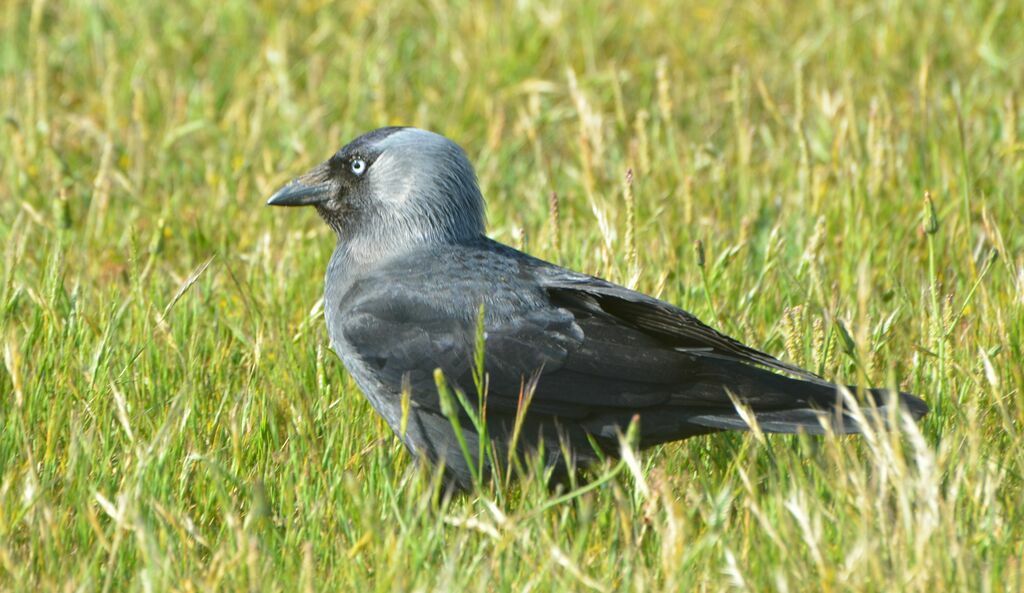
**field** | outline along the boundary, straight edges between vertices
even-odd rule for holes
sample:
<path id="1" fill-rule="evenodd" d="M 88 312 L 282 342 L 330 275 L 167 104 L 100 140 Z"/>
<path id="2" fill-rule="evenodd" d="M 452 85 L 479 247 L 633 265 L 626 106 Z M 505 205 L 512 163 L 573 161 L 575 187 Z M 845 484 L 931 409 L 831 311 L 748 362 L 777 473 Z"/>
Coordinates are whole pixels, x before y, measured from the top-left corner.
<path id="1" fill-rule="evenodd" d="M 462 1 L 139 3 L 15 0 L 0 5 L 0 591 L 1024 591 L 1024 3 L 964 1 L 675 2 L 485 3 Z M 268 194 L 363 131 L 395 123 L 433 129 L 461 143 L 476 164 L 493 236 L 549 260 L 657 294 L 748 343 L 838 380 L 898 387 L 925 397 L 933 413 L 898 433 L 818 438 L 743 433 L 702 437 L 645 451 L 633 463 L 592 468 L 590 485 L 567 493 L 548 491 L 537 477 L 444 501 L 431 474 L 414 463 L 371 409 L 329 348 L 319 299 L 334 238 L 313 212 L 264 208 Z"/>

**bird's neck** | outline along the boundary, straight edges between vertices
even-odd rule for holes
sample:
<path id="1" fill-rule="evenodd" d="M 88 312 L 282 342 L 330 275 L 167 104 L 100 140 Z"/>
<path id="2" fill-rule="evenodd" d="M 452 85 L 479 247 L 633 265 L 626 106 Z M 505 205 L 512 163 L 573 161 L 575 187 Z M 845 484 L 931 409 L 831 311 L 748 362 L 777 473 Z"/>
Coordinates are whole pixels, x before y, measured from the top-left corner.
<path id="1" fill-rule="evenodd" d="M 406 256 L 432 250 L 444 245 L 470 243 L 487 239 L 483 232 L 472 236 L 432 236 L 407 233 L 401 236 L 401 240 L 387 240 L 379 236 L 367 237 L 356 234 L 345 236 L 339 234 L 338 241 L 328 267 L 327 276 L 328 284 L 333 286 L 339 297 L 361 278 L 391 261 Z"/>

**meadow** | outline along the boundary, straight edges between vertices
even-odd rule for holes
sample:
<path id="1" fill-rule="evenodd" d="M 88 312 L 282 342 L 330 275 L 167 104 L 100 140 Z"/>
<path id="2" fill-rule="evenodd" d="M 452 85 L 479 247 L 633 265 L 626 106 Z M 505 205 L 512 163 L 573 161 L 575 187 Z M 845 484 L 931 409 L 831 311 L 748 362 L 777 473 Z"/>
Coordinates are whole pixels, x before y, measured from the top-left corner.
<path id="1" fill-rule="evenodd" d="M 1024 6 L 1020 0 L 945 2 L 926 0 L 704 2 L 666 0 L 484 3 L 469 0 L 125 3 L 102 0 L 10 0 L 0 10 L 0 591 L 1022 591 L 1024 579 Z M 898 387 L 922 396 L 933 409 L 920 425 L 861 437 L 716 435 L 670 444 L 590 470 L 591 487 L 552 493 L 537 475 L 444 500 L 434 475 L 416 465 L 369 406 L 329 348 L 319 299 L 334 238 L 313 212 L 264 208 L 269 193 L 365 130 L 398 123 L 432 129 L 460 142 L 476 165 L 493 236 L 551 261 L 621 282 L 679 305 L 736 338 L 834 379 Z"/>

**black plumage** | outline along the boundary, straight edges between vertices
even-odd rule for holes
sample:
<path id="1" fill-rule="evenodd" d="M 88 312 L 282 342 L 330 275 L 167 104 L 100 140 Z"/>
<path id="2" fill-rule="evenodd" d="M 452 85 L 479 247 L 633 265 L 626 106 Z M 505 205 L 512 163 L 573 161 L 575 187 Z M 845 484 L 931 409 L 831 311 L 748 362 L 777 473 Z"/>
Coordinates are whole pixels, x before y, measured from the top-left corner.
<path id="1" fill-rule="evenodd" d="M 544 441 L 546 450 L 557 458 L 563 441 L 582 462 L 594 457 L 594 445 L 610 456 L 617 452 L 619 434 L 638 416 L 640 445 L 646 446 L 717 431 L 749 428 L 735 404 L 747 406 L 764 432 L 823 434 L 826 424 L 838 432 L 860 432 L 861 426 L 845 411 L 837 385 L 727 337 L 675 306 L 611 283 L 553 265 L 484 237 L 483 206 L 472 169 L 460 148 L 439 135 L 408 128 L 388 128 L 361 137 L 313 172 L 285 187 L 268 202 L 272 204 L 313 204 L 337 232 L 339 242 L 326 276 L 325 308 L 331 344 L 372 404 L 412 451 L 446 465 L 450 477 L 467 487 L 471 473 L 438 397 L 433 371 L 441 369 L 449 384 L 475 397 L 474 356 L 482 306 L 487 381 L 486 422 L 494 445 L 501 451 L 511 434 L 525 385 L 534 386 L 520 445 L 531 450 Z M 867 416 L 884 420 L 887 406 L 897 401 L 915 420 L 927 413 L 927 406 L 915 396 L 870 389 Z M 401 393 L 408 391 L 412 403 L 402 432 Z M 476 451 L 474 426 L 462 415 L 462 430 Z"/>

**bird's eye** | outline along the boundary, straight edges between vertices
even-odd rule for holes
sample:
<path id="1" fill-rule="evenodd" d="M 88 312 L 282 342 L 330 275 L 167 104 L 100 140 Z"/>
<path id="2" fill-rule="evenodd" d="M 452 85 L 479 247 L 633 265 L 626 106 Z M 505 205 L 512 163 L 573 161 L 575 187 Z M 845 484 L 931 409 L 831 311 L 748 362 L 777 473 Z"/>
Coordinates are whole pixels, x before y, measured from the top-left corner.
<path id="1" fill-rule="evenodd" d="M 367 167 L 366 162 L 359 158 L 355 158 L 351 163 L 350 167 L 353 174 L 360 176 L 364 173 Z"/>

